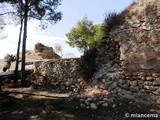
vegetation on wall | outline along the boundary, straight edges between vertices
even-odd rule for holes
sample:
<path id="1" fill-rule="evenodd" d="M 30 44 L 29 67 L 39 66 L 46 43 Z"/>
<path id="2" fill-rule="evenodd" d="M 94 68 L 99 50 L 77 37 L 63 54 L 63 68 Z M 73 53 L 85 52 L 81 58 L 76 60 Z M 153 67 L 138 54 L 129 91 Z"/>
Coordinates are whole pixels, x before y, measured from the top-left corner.
<path id="1" fill-rule="evenodd" d="M 122 24 L 124 19 L 122 18 L 121 14 L 119 14 L 115 12 L 109 12 L 105 14 L 105 18 L 103 24 L 104 30 L 107 35 L 110 31 L 111 32 L 112 29 L 117 28 L 115 27 L 121 24 Z"/>
<path id="2" fill-rule="evenodd" d="M 82 61 L 81 66 L 82 72 L 82 76 L 83 76 L 86 81 L 87 79 L 87 81 L 91 79 L 96 71 L 96 63 L 97 49 L 95 48 L 91 48 L 91 49 L 87 51 L 84 55 L 84 57 L 83 55 L 81 59 Z"/>

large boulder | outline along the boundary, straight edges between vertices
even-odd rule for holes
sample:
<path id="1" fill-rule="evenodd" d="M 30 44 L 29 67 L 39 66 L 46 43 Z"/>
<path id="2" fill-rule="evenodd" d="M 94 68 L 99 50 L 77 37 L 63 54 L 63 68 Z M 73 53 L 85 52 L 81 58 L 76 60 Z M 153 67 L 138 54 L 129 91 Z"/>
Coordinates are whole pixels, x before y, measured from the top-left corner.
<path id="1" fill-rule="evenodd" d="M 45 46 L 45 45 L 41 43 L 37 43 L 36 45 L 35 43 L 35 47 L 33 51 L 28 50 L 26 53 L 26 57 L 29 59 L 43 60 L 44 59 L 60 59 L 61 57 L 57 54 L 55 52 L 52 47 Z"/>

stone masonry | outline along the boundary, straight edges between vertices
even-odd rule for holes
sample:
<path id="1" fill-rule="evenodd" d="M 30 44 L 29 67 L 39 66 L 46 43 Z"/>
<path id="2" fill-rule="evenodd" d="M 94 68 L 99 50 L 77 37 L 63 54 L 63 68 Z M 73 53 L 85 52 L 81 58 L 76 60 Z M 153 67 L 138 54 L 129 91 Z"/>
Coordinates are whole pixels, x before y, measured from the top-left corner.
<path id="1" fill-rule="evenodd" d="M 98 70 L 95 74 L 93 78 L 94 83 L 101 83 L 99 86 L 100 88 L 109 90 L 111 92 L 118 95 L 118 96 L 136 101 L 139 101 L 152 104 L 152 103 L 156 104 L 160 104 L 160 0 L 140 0 L 139 2 L 129 7 L 122 12 L 121 15 L 124 20 L 124 24 L 120 25 L 115 29 L 110 32 L 109 40 L 106 39 L 105 41 L 111 41 L 110 44 L 114 44 L 116 45 L 111 45 L 116 51 L 110 49 L 106 49 L 109 44 L 107 44 L 103 41 L 103 47 L 98 47 L 101 58 L 97 58 L 98 65 L 101 65 Z M 104 60 L 107 61 L 109 62 L 104 62 Z"/>

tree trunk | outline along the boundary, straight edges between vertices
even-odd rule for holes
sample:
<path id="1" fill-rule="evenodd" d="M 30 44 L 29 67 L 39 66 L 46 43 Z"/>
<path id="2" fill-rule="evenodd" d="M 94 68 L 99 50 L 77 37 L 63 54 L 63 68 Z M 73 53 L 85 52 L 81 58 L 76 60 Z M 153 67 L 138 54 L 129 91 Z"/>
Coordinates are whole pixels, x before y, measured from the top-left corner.
<path id="1" fill-rule="evenodd" d="M 28 0 L 25 0 L 25 6 L 24 21 L 24 28 L 23 33 L 24 31 L 23 35 L 23 39 L 22 50 L 22 66 L 21 71 L 22 69 L 22 73 L 21 77 L 22 77 L 21 81 L 22 85 L 26 86 L 24 85 L 26 85 L 25 76 L 25 60 L 26 46 L 27 33 L 27 29 L 28 15 Z"/>
<path id="2" fill-rule="evenodd" d="M 18 75 L 19 61 L 19 56 L 21 41 L 22 32 L 23 24 L 23 20 L 22 11 L 20 13 L 21 22 L 20 25 L 19 37 L 17 50 L 16 63 L 14 75 L 15 79 L 14 78 L 14 83 L 17 84 L 18 82 Z M 22 0 L 17 1 L 19 2 L 19 7 L 20 5 L 21 11 L 23 8 L 23 4 Z"/>
<path id="3" fill-rule="evenodd" d="M 18 82 L 18 74 L 19 60 L 19 55 L 21 42 L 22 31 L 23 25 L 23 18 L 21 18 L 21 23 L 19 35 L 18 45 L 17 50 L 16 64 L 14 76 L 15 76 L 15 82 L 14 80 L 15 84 Z"/>

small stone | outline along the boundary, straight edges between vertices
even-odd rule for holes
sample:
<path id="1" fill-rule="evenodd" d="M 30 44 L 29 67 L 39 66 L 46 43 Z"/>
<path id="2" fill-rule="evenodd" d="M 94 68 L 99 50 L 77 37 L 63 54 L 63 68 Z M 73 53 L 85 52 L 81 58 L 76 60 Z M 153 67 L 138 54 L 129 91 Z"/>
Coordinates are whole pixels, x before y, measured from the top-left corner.
<path id="1" fill-rule="evenodd" d="M 85 107 L 85 104 L 81 103 L 80 105 L 81 107 Z"/>
<path id="2" fill-rule="evenodd" d="M 108 103 L 105 103 L 101 105 L 104 107 L 108 107 Z"/>
<path id="3" fill-rule="evenodd" d="M 130 81 L 130 85 L 134 87 L 137 86 L 138 82 L 137 84 L 137 81 Z"/>
<path id="4" fill-rule="evenodd" d="M 105 83 L 106 81 L 106 79 L 102 79 L 102 82 Z"/>
<path id="5" fill-rule="evenodd" d="M 121 25 L 123 26 L 120 26 L 120 29 L 125 29 L 125 25 Z"/>
<path id="6" fill-rule="evenodd" d="M 154 87 L 155 86 L 159 86 L 160 85 L 160 81 L 158 82 L 153 82 Z"/>
<path id="7" fill-rule="evenodd" d="M 97 84 L 98 83 L 98 79 L 96 79 L 92 81 L 94 82 L 92 83 Z"/>
<path id="8" fill-rule="evenodd" d="M 151 30 L 151 27 L 142 26 L 144 27 L 141 28 L 147 31 Z"/>
<path id="9" fill-rule="evenodd" d="M 85 107 L 88 109 L 91 107 L 89 106 Z"/>
<path id="10" fill-rule="evenodd" d="M 97 105 L 101 105 L 105 102 L 103 101 L 99 101 L 98 100 Z"/>
<path id="11" fill-rule="evenodd" d="M 107 86 L 104 84 L 103 84 L 99 86 L 101 87 L 99 88 L 103 89 L 107 89 Z"/>
<path id="12" fill-rule="evenodd" d="M 157 78 L 153 83 L 153 85 L 160 85 L 160 78 Z"/>
<path id="13" fill-rule="evenodd" d="M 126 90 L 129 90 L 129 84 L 125 84 L 124 86 L 123 84 L 123 88 Z"/>
<path id="14" fill-rule="evenodd" d="M 88 103 L 89 102 L 92 101 L 92 98 L 87 98 Z"/>
<path id="15" fill-rule="evenodd" d="M 116 106 L 116 104 L 114 104 L 113 103 L 112 108 L 115 108 Z"/>
<path id="16" fill-rule="evenodd" d="M 80 102 L 84 102 L 85 100 L 84 99 L 80 99 Z"/>
<path id="17" fill-rule="evenodd" d="M 160 99 L 158 99 L 157 102 L 157 104 L 160 104 Z"/>
<path id="18" fill-rule="evenodd" d="M 133 95 L 129 94 L 125 94 L 124 97 L 126 97 L 128 99 L 133 99 L 135 97 Z"/>
<path id="19" fill-rule="evenodd" d="M 148 86 L 144 85 L 144 88 L 148 90 L 155 91 L 159 88 L 158 87 L 150 86 Z"/>
<path id="20" fill-rule="evenodd" d="M 103 96 L 100 96 L 99 99 L 100 101 L 103 100 Z"/>
<path id="21" fill-rule="evenodd" d="M 142 72 L 137 75 L 140 77 L 146 77 L 146 73 L 144 72 Z"/>
<path id="22" fill-rule="evenodd" d="M 131 27 L 135 28 L 140 27 L 140 24 L 139 23 L 135 23 L 131 25 L 133 26 Z"/>
<path id="23" fill-rule="evenodd" d="M 138 87 L 132 87 L 131 85 L 130 90 L 133 92 L 139 92 L 139 91 Z"/>
<path id="24" fill-rule="evenodd" d="M 90 109 L 97 109 L 97 107 L 95 103 L 91 103 L 90 107 L 92 108 Z"/>
<path id="25" fill-rule="evenodd" d="M 152 109 L 149 111 L 153 112 L 156 110 Z"/>
<path id="26" fill-rule="evenodd" d="M 74 88 L 73 91 L 73 92 L 77 93 L 75 92 L 78 92 L 78 89 L 76 88 Z"/>
<path id="27" fill-rule="evenodd" d="M 107 82 L 104 84 L 108 87 L 114 82 L 110 81 L 108 82 Z"/>
<path id="28" fill-rule="evenodd" d="M 117 87 L 117 83 L 115 82 L 113 82 L 112 86 L 111 84 L 112 89 L 113 89 Z"/>
<path id="29" fill-rule="evenodd" d="M 121 92 L 122 90 L 122 89 L 118 87 L 116 88 L 117 92 Z"/>
<path id="30" fill-rule="evenodd" d="M 131 72 L 127 72 L 126 74 L 125 72 L 125 76 L 131 76 L 133 74 Z"/>
<path id="31" fill-rule="evenodd" d="M 160 89 L 159 87 L 156 91 L 156 92 L 160 93 Z"/>
<path id="32" fill-rule="evenodd" d="M 120 80 L 119 78 L 118 83 L 123 85 L 124 83 L 125 85 L 125 80 L 121 79 Z"/>
<path id="33" fill-rule="evenodd" d="M 150 81 L 155 79 L 152 78 L 154 77 L 146 77 L 146 80 Z"/>
<path id="34" fill-rule="evenodd" d="M 158 78 L 159 76 L 159 74 L 157 73 L 153 73 L 152 76 Z M 160 78 L 159 77 L 159 79 L 160 79 Z"/>
<path id="35" fill-rule="evenodd" d="M 108 101 L 108 98 L 103 98 L 103 101 Z"/>
<path id="36" fill-rule="evenodd" d="M 81 94 L 80 97 L 80 98 L 85 99 L 86 98 L 85 95 Z"/>
<path id="37" fill-rule="evenodd" d="M 149 81 L 145 81 L 144 84 L 144 85 L 151 86 L 153 83 Z"/>
<path id="38" fill-rule="evenodd" d="M 141 77 L 141 81 L 142 79 L 143 81 L 147 79 L 145 77 Z"/>
<path id="39" fill-rule="evenodd" d="M 111 62 L 110 64 L 109 62 L 107 65 L 107 68 L 111 68 L 112 66 Z"/>
<path id="40" fill-rule="evenodd" d="M 87 101 L 84 102 L 86 103 L 84 104 L 89 105 L 89 102 Z"/>

